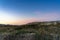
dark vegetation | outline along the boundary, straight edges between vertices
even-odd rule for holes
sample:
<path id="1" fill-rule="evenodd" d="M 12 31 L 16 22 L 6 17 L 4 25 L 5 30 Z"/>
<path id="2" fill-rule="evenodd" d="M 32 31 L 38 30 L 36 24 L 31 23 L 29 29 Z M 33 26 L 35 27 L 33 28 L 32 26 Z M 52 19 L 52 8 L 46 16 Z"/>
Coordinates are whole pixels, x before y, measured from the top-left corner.
<path id="1" fill-rule="evenodd" d="M 36 32 L 40 34 L 41 33 L 47 33 L 45 34 L 52 33 L 56 33 L 60 34 L 59 29 L 60 31 L 60 21 L 52 21 L 50 22 L 34 22 L 23 25 L 8 25 L 0 24 L 0 32 L 8 32 L 19 31 L 23 31 L 32 32 Z"/>
<path id="2" fill-rule="evenodd" d="M 16 34 L 19 34 L 22 33 L 23 35 L 24 33 L 36 33 L 36 38 L 39 38 L 35 40 L 38 40 L 39 39 L 39 40 L 43 40 L 43 38 L 45 38 L 45 40 L 48 40 L 48 39 L 46 39 L 47 37 L 46 36 L 48 36 L 49 37 L 49 40 L 55 35 L 56 36 L 56 35 L 60 35 L 60 21 L 50 21 L 50 22 L 32 22 L 32 23 L 29 23 L 24 25 L 4 25 L 4 24 L 0 24 L 0 33 L 11 33 L 11 34 L 15 34 L 16 33 Z M 53 35 L 53 36 L 52 35 Z M 46 38 L 45 37 L 46 37 Z"/>

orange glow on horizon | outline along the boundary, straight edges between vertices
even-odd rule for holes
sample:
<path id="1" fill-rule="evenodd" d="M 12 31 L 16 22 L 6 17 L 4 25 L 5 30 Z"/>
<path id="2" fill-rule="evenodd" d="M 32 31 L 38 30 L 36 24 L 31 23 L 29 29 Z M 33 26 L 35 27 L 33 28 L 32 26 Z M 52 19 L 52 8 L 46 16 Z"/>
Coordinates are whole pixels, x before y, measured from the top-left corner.
<path id="1" fill-rule="evenodd" d="M 25 19 L 19 20 L 7 21 L 1 21 L 0 24 L 12 24 L 17 25 L 26 24 L 27 23 L 36 21 L 36 19 L 32 18 L 28 19 Z"/>

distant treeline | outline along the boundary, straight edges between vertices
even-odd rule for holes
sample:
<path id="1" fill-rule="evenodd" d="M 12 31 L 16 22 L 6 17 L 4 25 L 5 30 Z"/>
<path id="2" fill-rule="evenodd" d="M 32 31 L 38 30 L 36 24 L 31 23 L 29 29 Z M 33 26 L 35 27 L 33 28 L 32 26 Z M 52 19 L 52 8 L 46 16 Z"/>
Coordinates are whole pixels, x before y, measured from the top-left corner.
<path id="1" fill-rule="evenodd" d="M 60 33 L 59 31 L 60 29 L 60 21 L 48 21 L 46 22 L 34 22 L 23 25 L 10 25 L 0 24 L 0 32 L 5 32 L 5 31 L 9 32 L 18 30 L 19 31 L 23 30 L 26 31 L 33 31 L 38 32 L 42 33 L 40 32 L 48 33 L 52 33 L 52 32 L 56 33 Z"/>
<path id="2" fill-rule="evenodd" d="M 53 25 L 58 26 L 60 25 L 60 21 L 47 21 L 45 22 L 34 22 L 28 23 L 24 25 L 14 25 L 4 24 L 0 24 L 0 27 L 20 27 L 24 26 L 22 27 L 27 26 L 38 26 L 36 25 L 44 26 L 42 25 L 48 26 L 52 25 L 53 27 Z"/>

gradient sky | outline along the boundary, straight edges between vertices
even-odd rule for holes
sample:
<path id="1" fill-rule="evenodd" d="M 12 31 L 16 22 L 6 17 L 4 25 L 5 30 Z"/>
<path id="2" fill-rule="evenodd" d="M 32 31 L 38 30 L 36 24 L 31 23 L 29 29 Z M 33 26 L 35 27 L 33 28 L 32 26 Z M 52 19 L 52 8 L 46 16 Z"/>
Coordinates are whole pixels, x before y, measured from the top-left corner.
<path id="1" fill-rule="evenodd" d="M 53 21 L 60 20 L 60 0 L 0 0 L 0 24 L 23 24 L 36 21 Z"/>

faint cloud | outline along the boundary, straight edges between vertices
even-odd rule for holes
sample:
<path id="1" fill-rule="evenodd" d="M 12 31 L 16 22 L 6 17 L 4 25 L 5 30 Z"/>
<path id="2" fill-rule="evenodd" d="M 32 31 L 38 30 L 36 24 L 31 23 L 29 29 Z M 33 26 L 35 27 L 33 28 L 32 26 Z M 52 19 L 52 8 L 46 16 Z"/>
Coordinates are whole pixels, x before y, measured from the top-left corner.
<path id="1" fill-rule="evenodd" d="M 11 23 L 11 24 L 15 24 L 19 25 L 22 24 L 26 24 L 30 22 L 35 22 L 36 20 L 36 18 L 30 18 L 28 19 L 23 19 L 17 20 Z"/>
<path id="2" fill-rule="evenodd" d="M 37 21 L 50 21 L 59 20 L 60 18 L 60 14 L 57 12 L 53 12 L 43 13 L 39 11 L 37 11 L 35 12 Z"/>
<path id="3" fill-rule="evenodd" d="M 41 20 L 44 21 L 51 21 L 58 20 L 58 18 L 60 18 L 59 14 L 57 13 L 47 13 L 45 14 L 44 14 L 38 18 Z"/>

